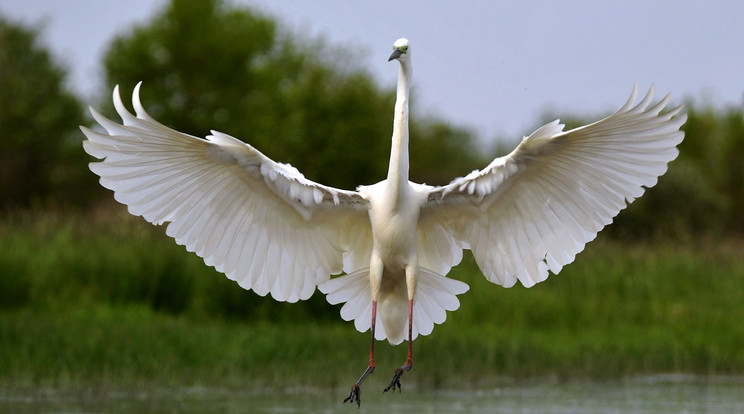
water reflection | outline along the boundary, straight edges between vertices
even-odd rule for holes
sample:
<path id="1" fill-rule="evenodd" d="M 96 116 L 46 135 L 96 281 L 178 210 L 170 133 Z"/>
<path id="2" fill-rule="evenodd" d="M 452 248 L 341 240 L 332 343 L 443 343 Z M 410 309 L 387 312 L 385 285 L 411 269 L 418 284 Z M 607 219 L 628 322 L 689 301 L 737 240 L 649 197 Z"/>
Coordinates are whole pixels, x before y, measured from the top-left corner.
<path id="1" fill-rule="evenodd" d="M 345 413 L 353 412 L 366 413 L 573 413 L 744 413 L 744 377 L 653 376 L 620 381 L 559 383 L 554 381 L 545 381 L 519 384 L 504 382 L 496 386 L 475 390 L 416 390 L 411 386 L 401 394 L 383 395 L 370 385 L 363 390 L 361 410 L 341 404 L 343 390 L 291 389 L 280 392 L 268 390 L 231 390 L 202 388 L 164 389 L 133 392 L 99 392 L 90 390 L 74 392 L 45 389 L 30 391 L 0 390 L 0 413 L 42 412 L 87 413 Z"/>

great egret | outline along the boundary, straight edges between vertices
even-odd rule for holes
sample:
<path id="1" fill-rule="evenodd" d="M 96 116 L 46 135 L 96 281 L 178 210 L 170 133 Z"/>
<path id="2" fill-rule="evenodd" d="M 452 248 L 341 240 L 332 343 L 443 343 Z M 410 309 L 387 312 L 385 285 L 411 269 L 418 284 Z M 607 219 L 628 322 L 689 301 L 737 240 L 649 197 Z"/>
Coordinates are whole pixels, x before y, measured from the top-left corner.
<path id="1" fill-rule="evenodd" d="M 123 124 L 111 121 L 91 108 L 92 115 L 107 133 L 81 127 L 87 138 L 83 147 L 91 155 L 103 161 L 89 164 L 103 186 L 114 191 L 114 198 L 155 225 L 170 222 L 165 233 L 242 286 L 281 301 L 293 302 L 309 298 L 317 286 L 331 304 L 344 303 L 340 314 L 361 332 L 372 331 L 368 366 L 345 400 L 360 403 L 360 385 L 374 370 L 374 340 L 398 344 L 408 337 L 407 361 L 397 369 L 387 390 L 400 388 L 400 376 L 412 367 L 412 341 L 445 321 L 446 312 L 459 308 L 458 295 L 468 291 L 467 284 L 443 276 L 462 259 L 462 249 L 471 249 L 481 271 L 492 282 L 509 288 L 518 281 L 529 288 L 567 265 L 617 213 L 655 183 L 675 157 L 684 135 L 679 129 L 686 119 L 679 106 L 663 114 L 669 96 L 652 106 L 653 86 L 636 106 L 637 84 L 626 104 L 618 112 L 598 122 L 565 132 L 559 121 L 548 123 L 523 140 L 513 152 L 440 188 L 408 181 L 408 102 L 411 77 L 411 49 L 407 38 L 395 41 L 390 59 L 400 62 L 388 177 L 383 181 L 348 192 L 310 181 L 292 166 L 272 161 L 250 145 L 217 131 L 203 139 L 175 131 L 153 120 L 139 101 L 139 83 L 133 91 L 134 116 L 126 110 L 116 86 L 112 97 Z"/>

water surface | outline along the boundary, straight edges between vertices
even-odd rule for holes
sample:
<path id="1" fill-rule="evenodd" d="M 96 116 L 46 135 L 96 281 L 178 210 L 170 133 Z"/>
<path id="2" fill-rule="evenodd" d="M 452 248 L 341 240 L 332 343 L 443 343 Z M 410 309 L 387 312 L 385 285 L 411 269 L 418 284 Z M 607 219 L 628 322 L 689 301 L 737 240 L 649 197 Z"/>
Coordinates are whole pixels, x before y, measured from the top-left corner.
<path id="1" fill-rule="evenodd" d="M 510 383 L 505 381 L 498 386 L 476 389 L 422 390 L 412 386 L 404 389 L 402 394 L 383 394 L 370 386 L 363 389 L 361 410 L 342 402 L 344 390 L 301 389 L 275 390 L 233 390 L 202 388 L 162 389 L 142 391 L 97 391 L 91 390 L 71 392 L 48 389 L 18 391 L 0 390 L 0 412 L 7 413 L 201 413 L 484 413 L 652 413 L 744 413 L 744 377 L 655 376 L 603 382 L 568 382 L 545 381 L 526 383 Z"/>

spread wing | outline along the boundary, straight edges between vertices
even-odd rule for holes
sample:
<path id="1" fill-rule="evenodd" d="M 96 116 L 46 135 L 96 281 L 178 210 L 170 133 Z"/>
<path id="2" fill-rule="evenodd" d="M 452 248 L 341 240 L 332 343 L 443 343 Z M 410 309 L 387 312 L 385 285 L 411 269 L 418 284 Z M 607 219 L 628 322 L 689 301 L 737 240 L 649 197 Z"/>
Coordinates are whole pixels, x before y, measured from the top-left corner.
<path id="1" fill-rule="evenodd" d="M 124 124 L 111 121 L 91 108 L 95 120 L 105 129 L 105 133 L 81 127 L 87 139 L 83 144 L 87 153 L 103 161 L 90 164 L 90 169 L 100 177 L 100 184 L 114 191 L 115 200 L 127 205 L 131 214 L 140 215 L 153 224 L 168 223 L 166 234 L 244 287 L 262 295 L 269 293 L 277 300 L 292 302 L 310 297 L 318 284 L 329 279 L 329 275 L 342 272 L 344 259 L 355 263 L 354 255 L 369 255 L 363 250 L 371 236 L 366 201 L 359 193 L 332 188 L 308 180 L 291 165 L 276 163 L 252 147 L 232 137 L 215 131 L 204 139 L 178 132 L 158 123 L 147 114 L 139 101 L 139 83 L 133 93 L 134 116 L 125 107 L 115 87 L 113 103 Z"/>
<path id="2" fill-rule="evenodd" d="M 649 107 L 653 97 L 653 86 L 639 104 L 633 106 L 637 95 L 637 84 L 627 103 L 616 113 L 595 123 L 564 132 L 562 125 L 555 121 L 540 128 L 522 141 L 511 154 L 496 159 L 484 169 L 431 190 L 420 220 L 420 230 L 425 233 L 429 227 L 446 225 L 452 240 L 472 249 L 476 261 L 486 277 L 494 283 L 508 287 L 519 281 L 528 287 L 546 279 L 549 271 L 557 274 L 565 264 L 571 263 L 584 246 L 629 203 L 655 184 L 678 153 L 677 146 L 685 136 L 679 129 L 686 119 L 681 106 L 662 114 L 670 96 Z"/>

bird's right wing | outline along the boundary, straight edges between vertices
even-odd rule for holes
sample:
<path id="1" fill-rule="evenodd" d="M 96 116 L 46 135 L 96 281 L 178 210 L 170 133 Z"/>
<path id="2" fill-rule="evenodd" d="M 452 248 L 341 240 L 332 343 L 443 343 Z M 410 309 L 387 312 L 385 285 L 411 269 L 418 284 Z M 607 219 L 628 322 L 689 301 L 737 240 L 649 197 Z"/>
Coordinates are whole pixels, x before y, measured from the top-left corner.
<path id="1" fill-rule="evenodd" d="M 545 125 L 524 139 L 511 154 L 496 159 L 483 170 L 474 172 L 447 185 L 431 189 L 421 215 L 418 231 L 425 235 L 430 229 L 445 228 L 450 235 L 450 245 L 456 241 L 462 248 L 470 248 L 481 270 L 490 281 L 508 287 L 519 281 L 528 287 L 548 278 L 548 270 L 557 273 L 574 258 L 619 211 L 653 185 L 678 153 L 677 146 L 685 136 L 679 129 L 686 119 L 681 106 L 662 114 L 669 97 L 650 107 L 654 88 L 636 105 L 637 86 L 629 99 L 618 112 L 598 122 L 565 132 L 557 121 Z M 440 241 L 442 251 L 452 250 Z"/>
<path id="2" fill-rule="evenodd" d="M 169 223 L 166 233 L 242 286 L 261 295 L 271 294 L 277 300 L 292 302 L 310 297 L 316 286 L 342 270 L 344 261 L 358 263 L 371 247 L 371 234 L 366 201 L 359 193 L 332 188 L 308 180 L 291 165 L 274 162 L 254 148 L 230 136 L 214 131 L 206 140 L 178 132 L 157 122 L 146 113 L 139 100 L 139 83 L 132 94 L 136 115 L 132 115 L 122 103 L 117 87 L 114 91 L 114 104 L 124 123 L 113 122 L 92 109 L 93 116 L 106 132 L 100 132 L 81 127 L 88 140 L 83 142 L 86 152 L 103 161 L 90 164 L 91 170 L 100 176 L 101 185 L 112 190 L 117 201 L 127 205 L 131 214 L 140 215 L 153 224 Z"/>

